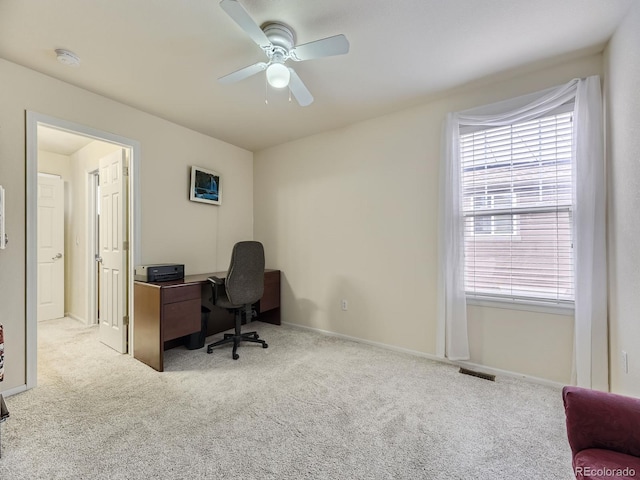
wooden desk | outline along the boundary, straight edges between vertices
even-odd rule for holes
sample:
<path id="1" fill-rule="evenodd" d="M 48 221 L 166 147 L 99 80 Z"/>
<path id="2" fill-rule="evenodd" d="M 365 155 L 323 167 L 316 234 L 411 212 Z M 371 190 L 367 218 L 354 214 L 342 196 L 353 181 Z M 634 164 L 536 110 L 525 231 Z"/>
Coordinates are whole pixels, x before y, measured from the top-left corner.
<path id="1" fill-rule="evenodd" d="M 207 278 L 211 276 L 225 278 L 226 272 L 190 275 L 181 280 L 164 282 L 134 282 L 134 346 L 133 357 L 159 371 L 163 371 L 163 350 L 182 344 L 182 337 L 201 331 L 201 304 L 211 309 L 207 332 L 207 336 L 233 328 L 234 324 L 233 314 L 210 303 L 211 288 Z M 280 325 L 280 271 L 267 269 L 264 274 L 265 284 L 263 297 L 255 305 L 258 320 Z"/>

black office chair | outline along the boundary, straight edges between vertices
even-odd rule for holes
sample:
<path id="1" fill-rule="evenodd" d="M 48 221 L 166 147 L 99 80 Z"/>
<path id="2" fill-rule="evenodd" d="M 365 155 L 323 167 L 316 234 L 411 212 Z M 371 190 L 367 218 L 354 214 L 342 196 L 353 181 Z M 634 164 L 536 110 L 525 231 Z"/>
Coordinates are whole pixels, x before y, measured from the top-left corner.
<path id="1" fill-rule="evenodd" d="M 254 314 L 251 306 L 262 297 L 264 289 L 264 270 L 265 262 L 263 245 L 256 241 L 243 241 L 235 244 L 233 249 L 229 268 L 225 280 L 214 277 L 208 278 L 212 285 L 213 296 L 212 301 L 214 305 L 224 308 L 235 313 L 235 334 L 224 334 L 224 338 L 207 346 L 207 353 L 212 353 L 214 347 L 233 342 L 233 349 L 232 356 L 234 360 L 238 360 L 237 347 L 241 341 L 260 343 L 263 348 L 268 348 L 267 343 L 263 340 L 259 339 L 259 335 L 255 332 L 241 333 L 241 327 L 243 316 L 247 324 Z"/>

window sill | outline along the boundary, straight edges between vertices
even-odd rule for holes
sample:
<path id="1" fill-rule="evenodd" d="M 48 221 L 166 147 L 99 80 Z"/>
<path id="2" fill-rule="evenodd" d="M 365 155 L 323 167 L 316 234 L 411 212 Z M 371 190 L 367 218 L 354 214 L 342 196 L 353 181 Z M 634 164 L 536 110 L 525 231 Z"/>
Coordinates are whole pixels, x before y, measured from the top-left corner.
<path id="1" fill-rule="evenodd" d="M 553 304 L 549 304 L 541 302 L 518 300 L 514 300 L 490 298 L 471 297 L 467 296 L 466 301 L 467 305 L 516 310 L 528 311 L 553 314 L 559 315 L 570 316 L 574 316 L 574 308 L 573 304 L 567 305 Z"/>

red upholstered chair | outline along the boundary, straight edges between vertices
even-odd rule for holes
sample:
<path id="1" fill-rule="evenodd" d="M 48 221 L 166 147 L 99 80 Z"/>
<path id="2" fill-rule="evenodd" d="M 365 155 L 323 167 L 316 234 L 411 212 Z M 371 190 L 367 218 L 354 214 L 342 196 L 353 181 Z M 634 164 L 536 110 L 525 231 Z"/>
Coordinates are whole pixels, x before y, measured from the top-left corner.
<path id="1" fill-rule="evenodd" d="M 563 398 L 566 416 L 566 423 L 568 439 L 572 452 L 574 472 L 577 479 L 603 480 L 624 479 L 640 479 L 640 399 L 577 387 L 567 386 L 563 388 Z"/>

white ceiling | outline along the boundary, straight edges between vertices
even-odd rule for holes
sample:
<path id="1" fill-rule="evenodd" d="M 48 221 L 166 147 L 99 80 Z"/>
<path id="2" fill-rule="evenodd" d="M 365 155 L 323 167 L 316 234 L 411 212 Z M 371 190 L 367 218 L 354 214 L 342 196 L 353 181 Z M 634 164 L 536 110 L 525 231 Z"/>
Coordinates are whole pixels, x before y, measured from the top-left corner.
<path id="1" fill-rule="evenodd" d="M 297 45 L 343 32 L 351 44 L 349 54 L 293 64 L 316 100 L 306 108 L 288 100 L 287 92 L 269 89 L 266 105 L 264 73 L 231 85 L 219 85 L 215 79 L 238 69 L 265 59 L 264 54 L 218 5 L 218 0 L 55 0 L 0 0 L 0 57 L 38 71 L 252 151 L 418 104 L 447 90 L 537 61 L 579 52 L 601 50 L 634 0 L 239 0 L 257 24 L 277 20 L 290 25 L 297 33 Z M 56 62 L 54 48 L 67 48 L 81 57 L 81 65 L 75 69 Z"/>
<path id="2" fill-rule="evenodd" d="M 38 143 L 38 149 L 67 156 L 71 155 L 95 140 L 95 139 L 56 129 L 39 125 L 37 133 Z"/>

